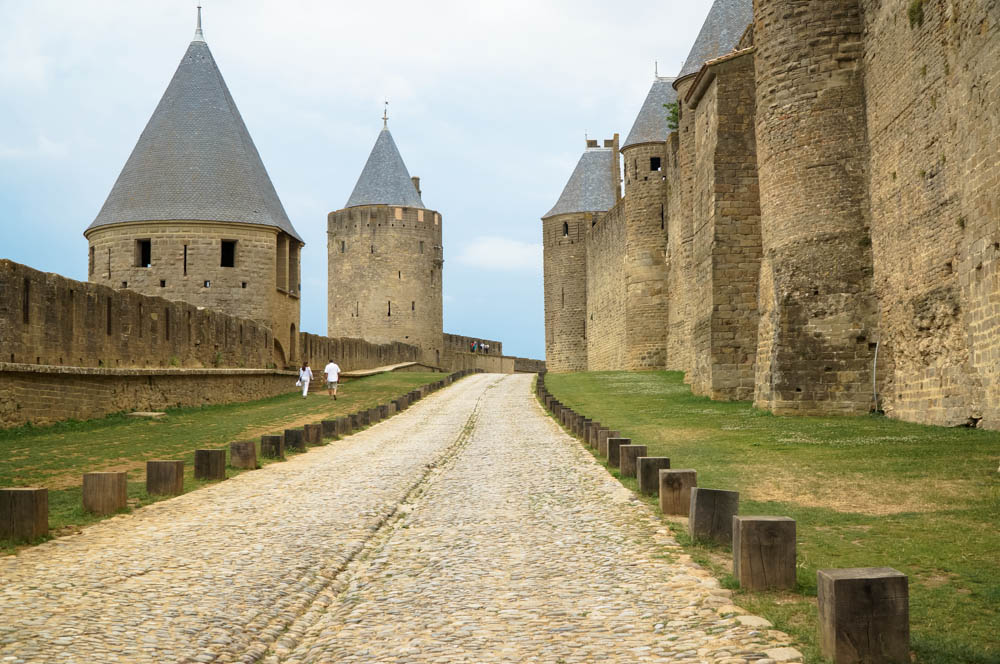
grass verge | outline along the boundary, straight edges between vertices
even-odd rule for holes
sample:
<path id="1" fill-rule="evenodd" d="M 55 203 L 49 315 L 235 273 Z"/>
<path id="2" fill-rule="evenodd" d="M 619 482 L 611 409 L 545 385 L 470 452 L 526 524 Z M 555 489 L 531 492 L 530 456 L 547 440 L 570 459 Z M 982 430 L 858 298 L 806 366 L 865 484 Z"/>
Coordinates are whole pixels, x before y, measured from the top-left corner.
<path id="1" fill-rule="evenodd" d="M 1000 664 L 1000 474 L 1000 432 L 924 426 L 877 417 L 779 417 L 753 408 L 748 402 L 717 402 L 692 395 L 679 372 L 590 372 L 546 375 L 546 386 L 561 402 L 648 447 L 649 456 L 670 456 L 672 468 L 696 468 L 699 486 L 741 491 L 740 514 L 790 516 L 797 521 L 797 591 L 788 593 L 733 593 L 737 604 L 767 618 L 796 639 L 808 662 L 821 662 L 817 645 L 816 571 L 825 568 L 891 566 L 910 577 L 911 643 L 915 662 L 922 664 Z M 695 545 L 687 536 L 682 524 L 669 522 L 682 544 L 732 588 L 730 549 Z M 635 490 L 634 481 L 624 477 L 623 483 Z"/>

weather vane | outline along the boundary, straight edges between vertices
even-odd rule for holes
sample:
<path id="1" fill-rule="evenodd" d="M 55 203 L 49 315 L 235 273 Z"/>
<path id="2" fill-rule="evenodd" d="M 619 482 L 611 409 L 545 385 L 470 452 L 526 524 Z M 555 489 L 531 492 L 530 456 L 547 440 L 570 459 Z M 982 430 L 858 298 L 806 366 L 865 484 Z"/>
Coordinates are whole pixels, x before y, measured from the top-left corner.
<path id="1" fill-rule="evenodd" d="M 386 98 L 384 102 L 384 106 L 383 123 L 384 128 L 387 128 L 387 111 L 389 102 L 387 98 Z"/>

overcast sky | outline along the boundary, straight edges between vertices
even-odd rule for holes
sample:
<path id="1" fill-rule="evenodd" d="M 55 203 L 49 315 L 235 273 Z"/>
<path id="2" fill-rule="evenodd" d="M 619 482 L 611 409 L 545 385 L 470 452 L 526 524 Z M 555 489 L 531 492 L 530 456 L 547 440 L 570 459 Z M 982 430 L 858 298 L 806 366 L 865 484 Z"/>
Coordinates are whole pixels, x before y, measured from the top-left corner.
<path id="1" fill-rule="evenodd" d="M 362 2 L 204 0 L 204 34 L 291 220 L 306 242 L 303 257 L 302 330 L 326 335 L 326 214 L 344 206 L 380 130 L 383 98 L 389 98 L 389 126 L 411 174 L 421 177 L 424 204 L 444 215 L 444 331 L 502 340 L 507 354 L 544 358 L 541 216 L 555 203 L 583 148 L 585 134 L 601 140 L 618 131 L 624 140 L 652 82 L 654 61 L 662 75 L 676 75 L 711 4 L 710 0 L 616 3 L 575 0 L 435 1 L 389 0 Z M 0 0 L 0 257 L 85 281 L 88 247 L 82 233 L 97 214 L 192 38 L 197 0 Z"/>

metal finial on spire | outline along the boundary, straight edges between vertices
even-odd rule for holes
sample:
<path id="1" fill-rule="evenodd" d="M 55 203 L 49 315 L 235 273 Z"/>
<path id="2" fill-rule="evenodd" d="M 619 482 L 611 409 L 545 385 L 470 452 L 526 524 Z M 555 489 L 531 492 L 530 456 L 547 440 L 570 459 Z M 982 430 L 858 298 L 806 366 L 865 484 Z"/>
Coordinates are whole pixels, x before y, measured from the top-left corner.
<path id="1" fill-rule="evenodd" d="M 658 61 L 654 60 L 654 76 L 658 77 Z"/>
<path id="2" fill-rule="evenodd" d="M 201 15 L 202 6 L 199 4 L 197 7 L 197 25 L 195 35 L 193 41 L 199 41 L 203 42 L 205 41 L 202 29 L 202 13 Z"/>
<path id="3" fill-rule="evenodd" d="M 389 102 L 388 99 L 385 99 L 384 104 L 383 124 L 383 128 L 387 130 L 387 111 Z"/>

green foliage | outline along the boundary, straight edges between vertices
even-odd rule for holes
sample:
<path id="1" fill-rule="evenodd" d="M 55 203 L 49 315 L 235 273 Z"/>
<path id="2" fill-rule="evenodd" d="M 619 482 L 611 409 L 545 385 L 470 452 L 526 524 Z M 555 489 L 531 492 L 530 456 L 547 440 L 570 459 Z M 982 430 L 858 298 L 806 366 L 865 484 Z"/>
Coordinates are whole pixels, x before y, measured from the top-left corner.
<path id="1" fill-rule="evenodd" d="M 911 28 L 922 26 L 924 19 L 924 0 L 911 0 L 908 10 L 908 15 Z"/>
<path id="2" fill-rule="evenodd" d="M 181 365 L 177 356 L 171 356 L 169 360 L 169 366 L 173 367 L 177 367 Z"/>
<path id="3" fill-rule="evenodd" d="M 667 109 L 667 126 L 670 131 L 677 130 L 679 125 L 679 106 L 678 102 L 673 102 L 662 105 Z"/>
<path id="4" fill-rule="evenodd" d="M 212 363 L 215 368 L 219 368 L 222 363 L 223 357 L 221 352 L 217 351 L 214 356 Z"/>
<path id="5" fill-rule="evenodd" d="M 563 402 L 644 445 L 651 456 L 670 456 L 672 466 L 698 469 L 698 485 L 741 491 L 740 513 L 784 515 L 796 519 L 798 540 L 797 589 L 791 593 L 735 593 L 734 602 L 763 616 L 794 637 L 809 662 L 817 662 L 816 571 L 822 568 L 891 566 L 909 575 L 913 651 L 918 664 L 1000 664 L 1000 573 L 995 560 L 1000 541 L 1000 475 L 996 471 L 1000 432 L 916 425 L 882 417 L 781 417 L 753 409 L 749 402 L 718 402 L 692 395 L 679 372 L 547 374 L 546 386 Z M 679 543 L 727 584 L 731 559 L 727 551 L 692 543 L 681 528 L 672 528 Z M 632 478 L 621 483 L 634 488 Z"/>

